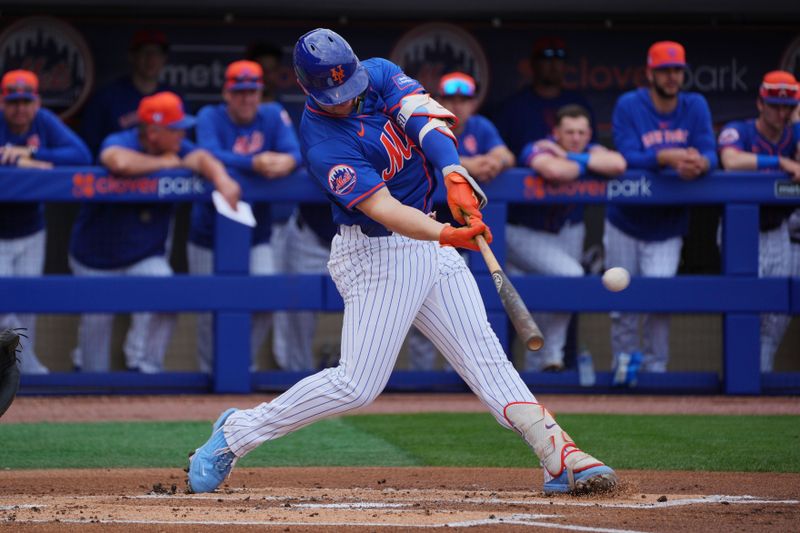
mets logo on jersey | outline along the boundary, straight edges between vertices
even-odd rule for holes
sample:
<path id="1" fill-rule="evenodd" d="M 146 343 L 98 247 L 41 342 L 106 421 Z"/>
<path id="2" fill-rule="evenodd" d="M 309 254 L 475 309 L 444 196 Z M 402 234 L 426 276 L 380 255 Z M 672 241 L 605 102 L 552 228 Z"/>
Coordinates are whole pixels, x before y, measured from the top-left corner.
<path id="1" fill-rule="evenodd" d="M 722 146 L 733 144 L 739 140 L 740 136 L 738 130 L 735 128 L 724 128 L 718 137 L 718 144 Z"/>
<path id="2" fill-rule="evenodd" d="M 405 133 L 401 132 L 390 120 L 384 124 L 383 131 L 380 136 L 380 141 L 385 150 L 388 157 L 389 166 L 381 172 L 382 180 L 387 181 L 393 177 L 404 168 L 405 161 L 412 157 L 412 145 Z"/>
<path id="3" fill-rule="evenodd" d="M 475 136 L 469 133 L 463 140 L 463 145 L 465 150 L 471 155 L 478 153 L 478 144 L 477 140 Z"/>
<path id="4" fill-rule="evenodd" d="M 345 74 L 342 65 L 338 65 L 337 67 L 330 69 L 332 79 L 339 84 L 341 84 L 344 82 Z"/>
<path id="5" fill-rule="evenodd" d="M 357 175 L 355 169 L 348 165 L 340 164 L 331 168 L 328 173 L 328 182 L 330 190 L 335 194 L 339 196 L 344 196 L 351 192 L 355 187 L 357 180 Z"/>

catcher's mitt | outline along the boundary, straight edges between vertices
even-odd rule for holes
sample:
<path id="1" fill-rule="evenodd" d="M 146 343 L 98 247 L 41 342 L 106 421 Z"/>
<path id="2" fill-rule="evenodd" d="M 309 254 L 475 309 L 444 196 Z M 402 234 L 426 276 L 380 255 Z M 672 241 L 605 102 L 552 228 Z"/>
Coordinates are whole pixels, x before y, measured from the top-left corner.
<path id="1" fill-rule="evenodd" d="M 20 336 L 26 336 L 20 332 L 22 328 L 15 329 L 6 329 L 0 333 L 0 416 L 2 416 L 10 406 L 14 399 L 19 386 L 20 376 L 19 370 L 17 366 L 17 353 L 19 352 Z"/>

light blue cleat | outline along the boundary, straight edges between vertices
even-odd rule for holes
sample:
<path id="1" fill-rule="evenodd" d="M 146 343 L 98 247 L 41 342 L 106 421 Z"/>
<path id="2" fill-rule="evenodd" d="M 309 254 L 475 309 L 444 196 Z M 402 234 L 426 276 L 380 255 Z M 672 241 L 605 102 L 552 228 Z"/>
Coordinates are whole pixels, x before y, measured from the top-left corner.
<path id="1" fill-rule="evenodd" d="M 188 491 L 194 493 L 214 492 L 229 475 L 237 459 L 229 447 L 225 439 L 222 427 L 229 416 L 238 410 L 234 408 L 230 408 L 223 412 L 212 427 L 212 434 L 207 442 L 190 455 L 190 460 L 188 472 Z"/>
<path id="2" fill-rule="evenodd" d="M 555 494 L 584 494 L 605 492 L 613 489 L 617 484 L 617 478 L 614 470 L 601 463 L 578 472 L 568 468 L 564 468 L 560 475 L 544 483 L 543 490 L 546 495 Z"/>

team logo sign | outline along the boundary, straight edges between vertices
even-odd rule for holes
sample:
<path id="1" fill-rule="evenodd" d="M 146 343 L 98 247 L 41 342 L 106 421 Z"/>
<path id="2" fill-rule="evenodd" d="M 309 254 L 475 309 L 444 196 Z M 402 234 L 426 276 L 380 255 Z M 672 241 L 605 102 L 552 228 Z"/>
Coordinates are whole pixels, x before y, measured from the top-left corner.
<path id="1" fill-rule="evenodd" d="M 333 167 L 329 170 L 328 177 L 329 188 L 335 195 L 343 196 L 352 191 L 356 184 L 357 180 L 356 172 L 354 168 L 348 165 L 341 164 Z"/>
<path id="2" fill-rule="evenodd" d="M 487 95 L 489 83 L 489 68 L 486 56 L 480 44 L 469 33 L 455 25 L 440 23 L 432 23 L 419 26 L 403 35 L 395 46 L 390 55 L 391 60 L 402 67 L 409 76 L 416 79 L 430 92 L 435 95 L 441 75 L 455 71 L 464 72 L 474 77 L 478 82 L 477 102 L 479 107 Z M 394 80 L 398 84 L 403 80 Z"/>
<path id="3" fill-rule="evenodd" d="M 20 20 L 6 28 L 0 35 L 0 73 L 15 69 L 23 69 L 32 71 L 38 75 L 43 105 L 56 112 L 63 118 L 70 117 L 81 107 L 90 93 L 94 78 L 93 58 L 82 35 L 67 23 L 51 17 L 28 17 Z"/>

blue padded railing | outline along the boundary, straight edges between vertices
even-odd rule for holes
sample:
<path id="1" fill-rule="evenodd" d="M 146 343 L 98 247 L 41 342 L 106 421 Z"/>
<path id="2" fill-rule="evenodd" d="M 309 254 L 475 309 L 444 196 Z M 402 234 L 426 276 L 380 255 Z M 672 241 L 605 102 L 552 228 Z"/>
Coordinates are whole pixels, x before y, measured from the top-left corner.
<path id="1" fill-rule="evenodd" d="M 609 203 L 671 205 L 723 205 L 722 260 L 723 274 L 716 276 L 680 276 L 668 279 L 635 278 L 627 290 L 613 294 L 602 288 L 597 276 L 566 278 L 538 276 L 511 277 L 529 307 L 536 310 L 720 313 L 723 317 L 723 375 L 699 372 L 641 376 L 639 390 L 654 391 L 724 392 L 732 395 L 800 391 L 800 373 L 759 374 L 759 314 L 763 312 L 800 313 L 800 280 L 787 278 L 758 279 L 758 204 L 800 205 L 800 184 L 790 182 L 783 174 L 717 172 L 689 183 L 671 173 L 655 174 L 631 170 L 614 181 L 589 177 L 568 184 L 550 185 L 524 169 L 511 169 L 484 187 L 491 201 L 483 213 L 495 236 L 493 248 L 501 263 L 505 254 L 504 226 L 508 203 Z M 245 393 L 260 388 L 284 389 L 306 374 L 280 371 L 249 373 L 250 312 L 266 309 L 341 311 L 342 301 L 328 276 L 306 275 L 248 276 L 249 229 L 218 216 L 214 276 L 88 278 L 45 276 L 38 278 L 0 278 L 0 312 L 55 313 L 157 311 L 212 311 L 215 315 L 215 369 L 211 376 L 193 372 L 171 372 L 154 376 L 125 373 L 54 373 L 43 376 L 23 376 L 22 392 L 149 392 L 204 391 Z M 185 171 L 170 171 L 139 178 L 113 178 L 101 166 L 48 171 L 0 169 L 0 202 L 38 201 L 55 202 L 179 202 L 208 201 L 211 185 Z M 268 181 L 250 176 L 240 176 L 245 200 L 277 202 L 327 202 L 319 187 L 302 170 L 284 179 Z M 477 255 L 471 262 L 491 322 L 500 339 L 507 347 L 512 333 L 483 261 Z M 395 371 L 388 387 L 395 389 L 466 389 L 453 373 Z M 557 374 L 523 373 L 523 378 L 539 392 L 554 390 L 578 390 L 576 371 Z M 609 391 L 611 374 L 601 371 L 594 391 Z M 435 198 L 443 202 L 445 194 L 440 187 Z"/>

